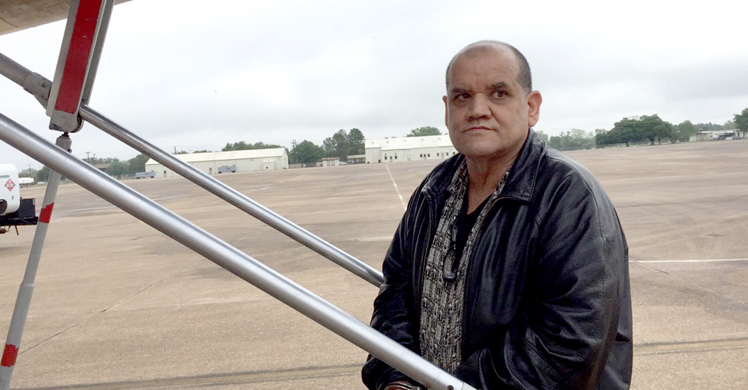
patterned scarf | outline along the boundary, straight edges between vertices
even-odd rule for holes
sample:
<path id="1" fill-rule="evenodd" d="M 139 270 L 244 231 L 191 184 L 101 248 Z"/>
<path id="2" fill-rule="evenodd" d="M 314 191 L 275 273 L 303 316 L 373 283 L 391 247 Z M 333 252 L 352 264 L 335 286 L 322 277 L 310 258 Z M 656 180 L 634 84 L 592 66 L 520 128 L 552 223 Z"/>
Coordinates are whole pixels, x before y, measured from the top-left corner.
<path id="1" fill-rule="evenodd" d="M 455 222 L 462 209 L 469 182 L 467 171 L 467 165 L 464 161 L 454 174 L 451 184 L 447 190 L 450 194 L 444 205 L 435 235 L 426 260 L 422 289 L 421 308 L 420 335 L 421 352 L 424 358 L 449 372 L 454 374 L 462 361 L 462 338 L 466 272 L 471 254 L 481 226 L 486 215 L 498 198 L 506 182 L 509 172 L 505 174 L 496 189 L 486 202 L 469 234 L 453 280 L 447 280 L 444 276 L 447 271 L 453 269 L 452 265 L 458 260 L 452 246 L 452 239 Z"/>

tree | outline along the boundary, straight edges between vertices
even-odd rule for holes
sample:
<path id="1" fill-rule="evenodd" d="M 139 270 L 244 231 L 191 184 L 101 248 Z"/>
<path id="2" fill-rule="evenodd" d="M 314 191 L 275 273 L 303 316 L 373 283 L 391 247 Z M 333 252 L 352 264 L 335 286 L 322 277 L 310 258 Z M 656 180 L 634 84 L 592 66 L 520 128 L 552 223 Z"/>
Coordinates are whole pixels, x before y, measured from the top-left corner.
<path id="1" fill-rule="evenodd" d="M 341 129 L 333 135 L 332 139 L 334 140 L 335 144 L 335 151 L 334 156 L 339 157 L 340 161 L 346 161 L 351 149 L 350 145 L 348 141 L 348 135 L 345 130 Z"/>
<path id="2" fill-rule="evenodd" d="M 360 155 L 365 153 L 365 138 L 363 133 L 357 128 L 352 128 L 348 133 L 347 139 L 350 149 L 350 154 L 356 155 Z"/>
<path id="3" fill-rule="evenodd" d="M 710 122 L 708 123 L 698 123 L 694 125 L 700 130 L 698 131 L 706 131 L 723 130 L 723 126 L 719 124 L 715 124 Z"/>
<path id="4" fill-rule="evenodd" d="M 656 139 L 660 143 L 664 138 L 674 142 L 675 138 L 672 124 L 663 120 L 656 114 L 649 116 L 644 115 L 639 120 L 637 126 L 640 130 L 642 135 L 646 138 L 650 140 L 650 144 L 654 145 Z"/>
<path id="5" fill-rule="evenodd" d="M 111 176 L 119 178 L 127 172 L 128 168 L 128 164 L 127 164 L 118 160 L 111 163 L 106 169 L 106 173 Z"/>
<path id="6" fill-rule="evenodd" d="M 674 143 L 678 136 L 672 124 L 661 119 L 658 115 L 642 116 L 638 118 L 625 118 L 620 121 L 615 123 L 613 129 L 607 132 L 599 132 L 594 136 L 598 146 L 623 143 L 628 147 L 631 142 L 638 142 L 648 140 L 653 146 L 655 141 L 661 142 L 665 138 Z"/>
<path id="7" fill-rule="evenodd" d="M 736 128 L 742 133 L 742 137 L 745 138 L 748 131 L 748 108 L 745 108 L 741 114 L 734 114 L 734 120 Z"/>
<path id="8" fill-rule="evenodd" d="M 625 118 L 620 121 L 615 123 L 613 128 L 609 132 L 603 133 L 598 138 L 596 135 L 596 141 L 598 145 L 624 144 L 628 147 L 632 141 L 637 141 L 642 139 L 638 133 L 636 124 L 637 119 Z"/>
<path id="9" fill-rule="evenodd" d="M 604 145 L 609 144 L 609 140 L 610 136 L 607 130 L 605 129 L 596 129 L 595 132 L 595 143 L 597 148 L 601 148 L 602 146 L 604 149 Z"/>
<path id="10" fill-rule="evenodd" d="M 144 154 L 138 154 L 137 156 L 129 160 L 128 161 L 128 173 L 133 174 L 137 172 L 141 172 L 145 171 L 145 165 L 149 158 L 149 157 Z"/>
<path id="11" fill-rule="evenodd" d="M 327 157 L 334 157 L 337 149 L 337 144 L 335 140 L 331 137 L 327 137 L 323 142 L 322 147 L 324 152 L 324 156 Z"/>
<path id="12" fill-rule="evenodd" d="M 698 129 L 691 121 L 687 120 L 675 126 L 675 131 L 677 135 L 677 139 L 681 142 L 688 142 L 692 136 L 698 132 Z"/>
<path id="13" fill-rule="evenodd" d="M 40 170 L 36 172 L 36 181 L 37 183 L 41 182 L 45 182 L 48 181 L 51 170 L 48 166 L 43 166 Z"/>
<path id="14" fill-rule="evenodd" d="M 439 129 L 435 127 L 429 126 L 424 126 L 426 127 L 421 127 L 411 130 L 411 132 L 410 133 L 405 136 L 407 137 L 415 137 L 426 136 L 441 135 L 441 133 Z"/>
<path id="15" fill-rule="evenodd" d="M 536 134 L 547 143 L 549 142 L 549 136 L 541 130 L 535 130 Z"/>
<path id="16" fill-rule="evenodd" d="M 253 144 L 249 144 L 243 141 L 232 143 L 227 143 L 225 147 L 220 151 L 229 151 L 248 150 L 265 149 L 280 148 L 283 146 L 271 144 L 266 144 L 262 142 L 258 142 Z"/>
<path id="17" fill-rule="evenodd" d="M 569 150 L 590 149 L 595 146 L 595 138 L 593 133 L 578 129 L 573 129 L 567 132 L 561 132 L 559 136 L 551 136 L 548 143 L 549 146 L 559 150 Z"/>
<path id="18" fill-rule="evenodd" d="M 324 154 L 324 150 L 310 141 L 305 140 L 295 146 L 295 148 L 290 152 L 294 155 L 294 159 L 297 163 L 308 164 L 313 164 L 321 160 Z"/>

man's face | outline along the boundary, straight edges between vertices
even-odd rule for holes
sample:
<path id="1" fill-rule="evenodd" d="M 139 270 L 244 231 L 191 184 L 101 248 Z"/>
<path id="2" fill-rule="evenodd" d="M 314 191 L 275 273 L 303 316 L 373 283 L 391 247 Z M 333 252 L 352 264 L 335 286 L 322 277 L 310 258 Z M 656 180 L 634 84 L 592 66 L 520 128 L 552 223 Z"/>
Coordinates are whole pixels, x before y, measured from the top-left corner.
<path id="1" fill-rule="evenodd" d="M 450 72 L 447 94 L 443 99 L 445 104 L 445 120 L 452 142 L 456 149 L 470 159 L 487 160 L 514 158 L 521 148 L 527 136 L 528 128 L 534 125 L 538 120 L 541 97 L 537 91 L 526 93 L 517 81 L 518 65 L 510 48 L 489 46 L 474 48 L 462 54 L 453 62 Z"/>

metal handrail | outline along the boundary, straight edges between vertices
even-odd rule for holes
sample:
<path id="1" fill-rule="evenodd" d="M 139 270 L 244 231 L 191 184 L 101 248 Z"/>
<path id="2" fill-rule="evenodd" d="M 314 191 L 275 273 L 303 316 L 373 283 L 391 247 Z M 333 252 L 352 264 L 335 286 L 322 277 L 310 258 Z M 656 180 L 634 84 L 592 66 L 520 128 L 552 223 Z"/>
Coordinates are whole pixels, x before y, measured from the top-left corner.
<path id="1" fill-rule="evenodd" d="M 108 134 L 148 156 L 189 180 L 270 226 L 319 254 L 329 259 L 375 286 L 379 287 L 383 282 L 383 276 L 381 272 L 308 231 L 220 181 L 153 145 L 100 114 L 84 104 L 80 110 L 81 117 L 85 120 Z"/>
<path id="2" fill-rule="evenodd" d="M 231 272 L 351 342 L 417 381 L 431 389 L 444 390 L 470 390 L 474 388 L 427 361 L 417 354 L 377 331 L 340 309 L 246 254 L 107 175 L 86 163 L 68 154 L 0 113 L 0 139 L 33 158 L 72 180 L 83 187 Z"/>
<path id="3" fill-rule="evenodd" d="M 377 287 L 383 283 L 383 276 L 381 272 L 308 231 L 225 184 L 153 145 L 84 104 L 79 111 L 81 118 L 110 135 L 155 160 L 191 181 L 312 250 L 325 257 Z M 0 53 L 0 73 L 23 87 L 39 99 L 44 107 L 47 99 L 51 82 L 38 74 L 34 73 Z"/>

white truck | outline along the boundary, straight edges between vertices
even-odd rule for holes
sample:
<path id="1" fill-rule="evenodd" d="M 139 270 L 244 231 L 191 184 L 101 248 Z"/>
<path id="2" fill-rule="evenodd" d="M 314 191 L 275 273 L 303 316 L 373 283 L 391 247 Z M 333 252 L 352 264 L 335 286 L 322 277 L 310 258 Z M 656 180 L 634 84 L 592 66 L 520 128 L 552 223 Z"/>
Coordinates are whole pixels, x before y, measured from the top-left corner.
<path id="1" fill-rule="evenodd" d="M 153 170 L 149 171 L 143 172 L 136 172 L 135 178 L 137 179 L 146 178 L 155 178 L 156 174 L 157 173 Z"/>
<path id="2" fill-rule="evenodd" d="M 227 173 L 225 172 L 232 173 L 236 173 L 237 171 L 237 166 L 235 165 L 226 165 L 218 167 L 217 172 L 218 174 Z"/>
<path id="3" fill-rule="evenodd" d="M 32 178 L 26 177 L 19 177 L 19 181 L 20 187 L 27 187 L 33 185 L 35 182 L 36 181 Z"/>
<path id="4" fill-rule="evenodd" d="M 0 164 L 0 234 L 8 232 L 11 226 L 15 227 L 25 225 L 36 225 L 38 221 L 36 214 L 34 199 L 23 199 L 20 195 L 20 181 L 18 176 L 18 172 L 15 166 L 8 164 Z"/>

